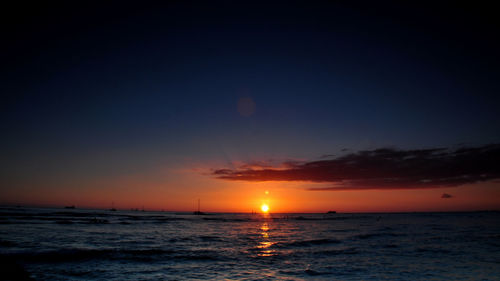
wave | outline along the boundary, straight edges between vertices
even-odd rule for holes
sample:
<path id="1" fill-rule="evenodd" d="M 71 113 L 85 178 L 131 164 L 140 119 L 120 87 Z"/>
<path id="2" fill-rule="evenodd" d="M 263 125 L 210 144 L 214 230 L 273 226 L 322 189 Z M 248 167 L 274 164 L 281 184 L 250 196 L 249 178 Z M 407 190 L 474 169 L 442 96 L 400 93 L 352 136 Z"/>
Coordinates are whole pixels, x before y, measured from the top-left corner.
<path id="1" fill-rule="evenodd" d="M 157 223 L 162 223 L 174 221 L 181 221 L 186 220 L 185 218 L 181 218 L 167 217 L 161 217 L 159 218 L 155 218 L 154 222 Z"/>
<path id="2" fill-rule="evenodd" d="M 216 236 L 212 236 L 207 235 L 203 236 L 199 236 L 199 239 L 206 242 L 208 241 L 210 242 L 214 241 L 213 242 L 225 241 L 220 237 Z"/>
<path id="3" fill-rule="evenodd" d="M 62 249 L 58 250 L 37 252 L 20 252 L 0 255 L 1 259 L 10 259 L 23 262 L 40 263 L 50 263 L 73 262 L 77 262 L 93 260 L 124 260 L 147 261 L 162 260 L 166 258 L 181 260 L 217 260 L 221 258 L 215 251 L 203 250 L 181 250 L 159 249 L 142 249 L 138 250 L 126 249 Z"/>
<path id="4" fill-rule="evenodd" d="M 315 270 L 308 268 L 309 269 L 301 270 L 280 270 L 279 273 L 286 275 L 297 276 L 304 277 L 313 276 L 330 275 L 333 273 L 329 272 L 323 272 L 316 270 Z"/>
<path id="5" fill-rule="evenodd" d="M 357 239 L 363 239 L 361 240 L 368 239 L 382 237 L 395 237 L 406 236 L 406 234 L 400 233 L 395 233 L 388 232 L 384 233 L 368 233 L 352 236 Z"/>
<path id="6" fill-rule="evenodd" d="M 177 238 L 172 238 L 168 240 L 169 242 L 173 243 L 180 242 L 184 242 L 193 241 L 194 239 L 190 237 L 175 237 Z"/>
<path id="7" fill-rule="evenodd" d="M 230 222 L 243 222 L 256 221 L 260 221 L 258 220 L 257 220 L 249 218 L 226 218 L 208 217 L 204 217 L 203 220 L 210 221 Z"/>
<path id="8" fill-rule="evenodd" d="M 451 253 L 451 251 L 443 248 L 429 247 L 420 247 L 416 249 L 417 252 L 422 253 L 428 253 L 439 254 L 439 253 L 443 254 L 447 254 Z"/>
<path id="9" fill-rule="evenodd" d="M 341 241 L 336 239 L 311 239 L 313 240 L 308 240 L 296 241 L 285 243 L 280 243 L 274 244 L 278 247 L 306 247 L 331 244 L 336 244 L 341 243 Z"/>
<path id="10" fill-rule="evenodd" d="M 306 269 L 305 271 L 304 269 L 304 273 L 306 273 L 308 275 L 312 276 L 327 275 L 331 273 L 327 272 L 321 272 L 314 270 L 310 269 Z"/>
<path id="11" fill-rule="evenodd" d="M 330 256 L 347 255 L 352 255 L 357 254 L 360 252 L 354 247 L 350 247 L 352 248 L 337 249 L 327 250 L 315 251 L 314 254 L 326 256 Z"/>
<path id="12" fill-rule="evenodd" d="M 106 216 L 110 216 L 110 215 L 105 213 L 87 212 L 82 212 L 74 211 L 76 212 L 66 211 L 58 211 L 60 212 L 42 213 L 36 215 L 41 216 L 48 216 L 46 217 L 55 216 L 62 216 L 81 217 L 97 217 L 97 216 L 101 217 Z"/>
<path id="13" fill-rule="evenodd" d="M 17 243 L 12 241 L 0 239 L 0 247 L 13 247 L 18 245 Z"/>

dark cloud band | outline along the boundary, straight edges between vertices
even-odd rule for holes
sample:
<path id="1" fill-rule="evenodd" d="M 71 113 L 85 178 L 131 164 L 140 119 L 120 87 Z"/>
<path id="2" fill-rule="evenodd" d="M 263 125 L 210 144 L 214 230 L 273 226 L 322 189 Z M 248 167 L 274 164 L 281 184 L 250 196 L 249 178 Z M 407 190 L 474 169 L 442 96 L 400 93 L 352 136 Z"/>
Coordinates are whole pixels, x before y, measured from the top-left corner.
<path id="1" fill-rule="evenodd" d="M 297 163 L 293 162 L 282 163 L 284 168 L 259 167 L 255 168 L 241 167 L 237 169 L 219 169 L 212 172 L 217 179 L 230 180 L 255 181 L 305 181 L 321 183 L 333 183 L 334 187 L 326 187 L 310 188 L 310 190 L 382 189 L 430 188 L 455 186 L 491 180 L 500 179 L 500 144 L 492 144 L 479 147 L 468 147 L 456 149 L 441 148 L 417 150 L 403 150 L 387 148 L 352 153 L 333 159 Z"/>

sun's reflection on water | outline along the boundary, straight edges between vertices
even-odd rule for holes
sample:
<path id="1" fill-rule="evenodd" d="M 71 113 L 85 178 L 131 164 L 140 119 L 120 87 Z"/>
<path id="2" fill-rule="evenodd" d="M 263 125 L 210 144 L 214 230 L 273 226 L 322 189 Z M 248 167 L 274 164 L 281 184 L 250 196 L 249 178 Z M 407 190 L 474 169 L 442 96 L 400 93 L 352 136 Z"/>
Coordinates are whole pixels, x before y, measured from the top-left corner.
<path id="1" fill-rule="evenodd" d="M 269 230 L 270 230 L 269 226 L 267 222 L 263 222 L 263 223 L 260 228 L 261 233 L 261 240 L 259 241 L 259 245 L 257 246 L 260 250 L 258 254 L 258 256 L 265 257 L 274 255 L 275 250 L 269 248 L 276 243 L 270 240 Z"/>
<path id="2" fill-rule="evenodd" d="M 267 233 L 268 229 L 269 231 L 269 227 L 267 223 L 268 222 L 264 222 L 260 229 L 262 229 L 260 230 L 264 232 L 262 233 Z"/>

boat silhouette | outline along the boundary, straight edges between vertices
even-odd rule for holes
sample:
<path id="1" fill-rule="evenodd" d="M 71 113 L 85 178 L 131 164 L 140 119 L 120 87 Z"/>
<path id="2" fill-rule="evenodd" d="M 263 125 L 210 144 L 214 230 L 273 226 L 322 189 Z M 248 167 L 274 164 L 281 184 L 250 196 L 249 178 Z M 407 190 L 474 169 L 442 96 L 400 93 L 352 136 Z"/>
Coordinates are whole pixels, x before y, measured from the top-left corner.
<path id="1" fill-rule="evenodd" d="M 194 215 L 205 215 L 205 213 L 200 211 L 200 199 L 198 199 L 198 210 L 193 212 Z"/>

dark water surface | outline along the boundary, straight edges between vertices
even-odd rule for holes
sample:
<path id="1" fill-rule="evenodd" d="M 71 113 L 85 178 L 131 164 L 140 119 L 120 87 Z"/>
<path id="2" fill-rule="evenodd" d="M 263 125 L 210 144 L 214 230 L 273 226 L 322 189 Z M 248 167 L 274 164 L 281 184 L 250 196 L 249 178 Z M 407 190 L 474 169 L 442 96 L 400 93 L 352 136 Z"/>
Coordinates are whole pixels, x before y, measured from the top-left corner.
<path id="1" fill-rule="evenodd" d="M 217 214 L 196 216 L 182 213 L 146 212 L 18 208 L 0 208 L 0 254 L 2 259 L 18 263 L 34 280 L 168 280 L 191 279 L 278 280 L 374 280 L 386 279 L 399 280 L 500 280 L 500 212 L 450 213 L 357 214 L 272 214 L 268 216 L 244 214 Z"/>

